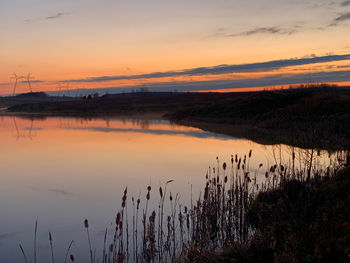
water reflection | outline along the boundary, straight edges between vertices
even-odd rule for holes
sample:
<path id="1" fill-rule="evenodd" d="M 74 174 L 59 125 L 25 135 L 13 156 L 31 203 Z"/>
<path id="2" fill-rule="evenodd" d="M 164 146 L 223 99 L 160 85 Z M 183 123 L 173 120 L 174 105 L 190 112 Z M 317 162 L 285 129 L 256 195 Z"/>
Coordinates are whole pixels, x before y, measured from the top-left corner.
<path id="1" fill-rule="evenodd" d="M 26 249 L 32 247 L 34 223 L 39 216 L 38 248 L 44 251 L 41 255 L 43 261 L 48 261 L 48 230 L 54 235 L 55 254 L 64 255 L 70 240 L 75 239 L 74 252 L 81 262 L 85 260 L 87 244 L 82 221 L 88 217 L 91 224 L 91 235 L 95 245 L 100 244 L 105 229 L 114 221 L 116 209 L 120 207 L 123 190 L 127 185 L 129 195 L 137 198 L 140 194 L 144 199 L 148 184 L 156 189 L 170 179 L 175 181 L 168 185 L 168 192 L 178 193 L 182 204 L 189 203 L 191 199 L 199 196 L 205 180 L 205 174 L 209 166 L 217 167 L 216 159 L 218 155 L 221 165 L 225 160 L 228 164 L 233 153 L 243 158 L 252 148 L 253 154 L 249 164 L 252 172 L 263 173 L 271 165 L 278 163 L 288 164 L 296 169 L 304 169 L 306 161 L 312 160 L 312 167 L 333 162 L 336 156 L 323 151 L 311 153 L 305 150 L 285 145 L 266 146 L 247 140 L 234 138 L 204 131 L 199 129 L 172 124 L 167 121 L 143 119 L 143 120 L 106 118 L 102 119 L 2 117 L 0 121 L 0 139 L 1 143 L 0 158 L 0 248 L 1 262 L 18 262 L 22 260 L 18 245 L 20 241 Z M 159 200 L 157 195 L 152 192 L 149 205 L 157 205 Z M 296 157 L 294 163 L 291 157 L 294 153 Z M 260 163 L 265 165 L 258 170 Z"/>
<path id="2" fill-rule="evenodd" d="M 16 120 L 16 117 L 13 117 L 13 122 L 16 133 L 16 141 L 17 141 L 21 138 L 28 138 L 31 140 L 33 140 L 33 136 L 36 134 L 33 135 L 32 130 L 33 132 L 33 127 L 34 119 L 30 119 L 30 123 L 29 127 L 23 126 L 25 127 L 19 127 Z M 22 121 L 21 122 L 22 124 Z"/>
<path id="3" fill-rule="evenodd" d="M 209 138 L 232 139 L 231 136 L 204 131 L 199 129 L 182 126 L 180 129 L 178 125 L 162 120 L 136 119 L 105 119 L 105 120 L 89 118 L 83 118 L 78 120 L 73 118 L 54 118 L 57 122 L 57 126 L 52 126 L 51 121 L 47 121 L 47 118 L 21 117 L 12 116 L 14 132 L 17 141 L 21 139 L 28 139 L 32 140 L 37 134 L 33 131 L 38 131 L 47 128 L 53 128 L 77 130 L 83 130 L 109 133 L 110 132 L 133 132 L 158 135 L 180 135 L 201 138 Z M 36 120 L 37 127 L 33 124 Z"/>

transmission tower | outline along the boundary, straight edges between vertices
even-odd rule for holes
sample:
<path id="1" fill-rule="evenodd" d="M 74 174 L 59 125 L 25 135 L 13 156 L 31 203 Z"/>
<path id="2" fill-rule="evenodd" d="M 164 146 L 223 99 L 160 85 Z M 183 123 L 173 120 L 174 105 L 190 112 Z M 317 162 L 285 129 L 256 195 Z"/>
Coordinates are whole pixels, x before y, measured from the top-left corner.
<path id="1" fill-rule="evenodd" d="M 31 93 L 32 91 L 32 89 L 30 81 L 31 79 L 35 79 L 33 78 L 35 77 L 31 76 L 31 73 L 28 73 L 26 77 L 26 81 L 27 80 L 30 91 Z"/>
<path id="2" fill-rule="evenodd" d="M 13 73 L 10 77 L 11 80 L 15 79 L 13 90 L 13 95 L 17 94 L 16 93 L 16 91 L 17 85 L 19 80 L 24 79 L 27 81 L 30 92 L 32 92 L 32 89 L 30 81 L 31 79 L 35 79 L 34 78 L 31 74 L 32 73 L 29 73 L 25 76 L 20 76 L 15 73 Z"/>
<path id="3" fill-rule="evenodd" d="M 65 89 L 67 92 L 68 96 L 70 96 L 69 85 L 69 83 L 64 84 L 66 85 L 61 85 L 57 88 L 59 89 L 58 95 L 59 97 L 62 90 L 63 89 Z"/>

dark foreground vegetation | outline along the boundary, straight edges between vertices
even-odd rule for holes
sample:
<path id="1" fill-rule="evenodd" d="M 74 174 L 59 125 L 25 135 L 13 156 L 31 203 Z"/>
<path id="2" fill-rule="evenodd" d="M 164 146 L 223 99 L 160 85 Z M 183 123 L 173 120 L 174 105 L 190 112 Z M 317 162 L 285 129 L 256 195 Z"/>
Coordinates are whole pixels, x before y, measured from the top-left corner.
<path id="1" fill-rule="evenodd" d="M 260 192 L 248 205 L 245 215 L 251 234 L 244 242 L 231 240 L 221 250 L 217 251 L 213 248 L 207 249 L 197 245 L 191 246 L 177 262 L 249 262 L 253 263 L 258 262 L 350 262 L 350 168 L 345 168 L 333 173 L 328 173 L 321 177 L 317 175 L 310 180 L 303 181 L 296 179 L 287 179 L 283 178 L 276 188 Z"/>
<path id="2" fill-rule="evenodd" d="M 181 263 L 268 262 L 350 262 L 350 183 L 349 152 L 341 152 L 333 156 L 333 160 L 328 167 L 317 167 L 316 157 L 306 152 L 301 155 L 292 154 L 289 166 L 278 164 L 265 168 L 261 163 L 256 171 L 250 171 L 251 150 L 247 155 L 241 158 L 232 155 L 230 163 L 221 163 L 217 158 L 217 166 L 210 167 L 206 175 L 206 182 L 200 197 L 186 206 L 180 204 L 178 195 L 174 195 L 167 190 L 168 182 L 155 191 L 149 185 L 143 198 L 129 198 L 126 188 L 110 234 L 106 228 L 105 236 L 101 251 L 96 251 L 93 243 L 90 239 L 90 228 L 88 219 L 84 223 L 88 240 L 89 262 L 177 262 Z M 72 242 L 67 251 L 65 262 L 82 262 L 70 249 Z M 159 203 L 155 208 L 150 205 L 151 194 L 159 197 Z M 50 243 L 52 259 L 54 263 L 53 238 L 50 233 L 48 237 Z M 36 235 L 34 241 L 34 262 L 40 262 L 40 258 L 36 253 Z M 295 156 L 303 156 L 303 161 L 308 161 L 304 167 L 298 165 L 300 160 Z M 20 247 L 25 258 L 25 252 L 21 244 Z"/>
<path id="3" fill-rule="evenodd" d="M 148 113 L 153 113 L 168 119 L 182 124 L 199 127 L 205 130 L 241 137 L 245 137 L 264 144 L 279 143 L 284 143 L 305 148 L 342 149 L 349 149 L 350 145 L 350 89 L 326 85 L 316 85 L 287 90 L 231 93 L 156 93 L 152 92 L 109 95 L 62 101 L 58 100 L 32 103 L 19 103 L 8 108 L 8 112 L 54 115 L 67 115 L 89 117 L 124 115 L 138 115 Z"/>

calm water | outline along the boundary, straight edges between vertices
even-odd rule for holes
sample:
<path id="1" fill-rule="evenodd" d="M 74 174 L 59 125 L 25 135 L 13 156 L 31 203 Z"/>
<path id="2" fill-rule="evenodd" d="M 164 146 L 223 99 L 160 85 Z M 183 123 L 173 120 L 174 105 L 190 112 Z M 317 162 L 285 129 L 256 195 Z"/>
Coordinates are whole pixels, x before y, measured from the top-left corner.
<path id="1" fill-rule="evenodd" d="M 180 203 L 189 203 L 192 184 L 193 196 L 197 197 L 203 185 L 208 166 L 215 166 L 217 155 L 221 161 L 229 162 L 231 154 L 245 155 L 253 149 L 253 157 L 250 164 L 253 172 L 261 162 L 265 165 L 272 164 L 276 156 L 288 159 L 291 148 L 287 146 L 263 146 L 251 141 L 207 132 L 198 129 L 176 125 L 160 120 L 98 119 L 89 120 L 73 118 L 52 118 L 32 119 L 17 117 L 0 117 L 0 250 L 0 262 L 19 262 L 23 260 L 18 245 L 22 244 L 29 258 L 32 258 L 34 224 L 37 217 L 39 222 L 38 239 L 38 247 L 40 262 L 49 262 L 48 230 L 53 234 L 56 261 L 62 261 L 70 240 L 76 241 L 72 251 L 81 262 L 88 257 L 88 248 L 83 221 L 87 217 L 90 223 L 93 242 L 95 246 L 102 244 L 104 229 L 113 222 L 117 210 L 120 206 L 123 190 L 127 186 L 129 196 L 145 196 L 147 185 L 152 185 L 151 200 L 158 200 L 158 187 L 170 179 L 175 181 L 169 185 L 169 190 L 180 195 Z"/>

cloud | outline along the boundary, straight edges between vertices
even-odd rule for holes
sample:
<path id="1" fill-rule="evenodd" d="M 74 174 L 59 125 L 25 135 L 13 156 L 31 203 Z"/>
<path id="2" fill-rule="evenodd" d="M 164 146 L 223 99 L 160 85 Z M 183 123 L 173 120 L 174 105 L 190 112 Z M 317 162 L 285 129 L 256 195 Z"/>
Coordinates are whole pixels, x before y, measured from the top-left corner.
<path id="1" fill-rule="evenodd" d="M 63 17 L 71 14 L 71 12 L 58 12 L 58 13 L 48 16 L 47 16 L 43 18 L 29 19 L 25 19 L 23 22 L 27 24 L 29 24 L 40 21 L 50 20 L 59 19 Z"/>
<path id="2" fill-rule="evenodd" d="M 29 24 L 34 22 L 38 20 L 35 19 L 26 19 L 25 18 L 24 23 Z"/>
<path id="3" fill-rule="evenodd" d="M 230 34 L 225 36 L 228 37 L 247 36 L 257 35 L 260 34 L 285 35 L 290 35 L 296 32 L 296 29 L 294 28 L 289 29 L 285 29 L 278 27 L 259 27 L 254 29 L 246 31 L 236 34 Z"/>
<path id="4" fill-rule="evenodd" d="M 303 58 L 315 58 L 318 56 L 316 54 L 312 53 L 313 54 L 309 54 L 302 57 Z"/>
<path id="5" fill-rule="evenodd" d="M 245 31 L 237 33 L 230 33 L 226 31 L 229 31 L 225 28 L 218 28 L 215 33 L 209 36 L 209 38 L 214 37 L 214 38 L 221 37 L 228 38 L 244 36 L 249 37 L 249 36 L 260 35 L 290 35 L 296 33 L 298 29 L 302 27 L 303 22 L 298 21 L 294 26 L 292 26 L 285 28 L 277 26 L 267 27 L 256 27 L 252 29 Z"/>
<path id="6" fill-rule="evenodd" d="M 133 75 L 127 75 L 105 76 L 93 77 L 81 79 L 64 80 L 60 82 L 76 82 L 74 83 L 83 82 L 101 82 L 121 80 L 149 79 L 152 78 L 173 77 L 182 76 L 214 75 L 245 72 L 261 72 L 279 69 L 286 67 L 293 66 L 305 65 L 310 64 L 346 60 L 350 60 L 350 54 L 346 54 L 344 55 L 329 55 L 317 57 L 313 57 L 301 58 L 282 60 L 278 60 L 263 62 L 246 64 L 230 65 L 220 65 L 212 67 L 202 67 L 177 71 L 157 72 L 145 74 Z"/>
<path id="7" fill-rule="evenodd" d="M 333 20 L 331 24 L 329 24 L 330 27 L 339 25 L 341 23 L 345 21 L 350 20 L 350 12 L 346 12 L 346 13 L 339 14 L 338 17 L 337 17 Z"/>
<path id="8" fill-rule="evenodd" d="M 64 16 L 70 14 L 68 13 L 64 13 L 60 12 L 54 15 L 45 17 L 46 20 L 57 19 L 58 19 Z"/>
<path id="9" fill-rule="evenodd" d="M 334 21 L 337 22 L 341 22 L 346 20 L 350 20 L 350 12 L 345 12 L 347 13 L 344 13 L 338 16 Z"/>
<path id="10" fill-rule="evenodd" d="M 344 6 L 350 6 L 350 0 L 348 0 L 343 2 L 339 5 Z"/>
<path id="11" fill-rule="evenodd" d="M 182 92 L 204 90 L 227 89 L 260 87 L 281 85 L 300 84 L 312 82 L 313 83 L 322 83 L 337 82 L 350 81 L 350 70 L 340 70 L 329 72 L 324 71 L 315 73 L 285 74 L 277 74 L 260 78 L 252 78 L 236 80 L 226 80 L 204 81 L 182 82 L 151 83 L 147 84 L 147 89 L 151 92 Z M 131 92 L 144 88 L 144 86 L 128 86 L 124 87 L 113 87 L 90 89 L 79 89 L 74 90 L 81 95 L 91 94 L 96 92 L 102 95 L 105 94 L 119 94 Z M 55 92 L 47 92 L 53 95 L 58 94 Z"/>
<path id="12" fill-rule="evenodd" d="M 41 83 L 45 81 L 39 80 L 30 80 L 30 83 Z M 23 81 L 20 82 L 22 83 L 27 83 L 28 81 L 27 80 L 23 80 Z"/>

